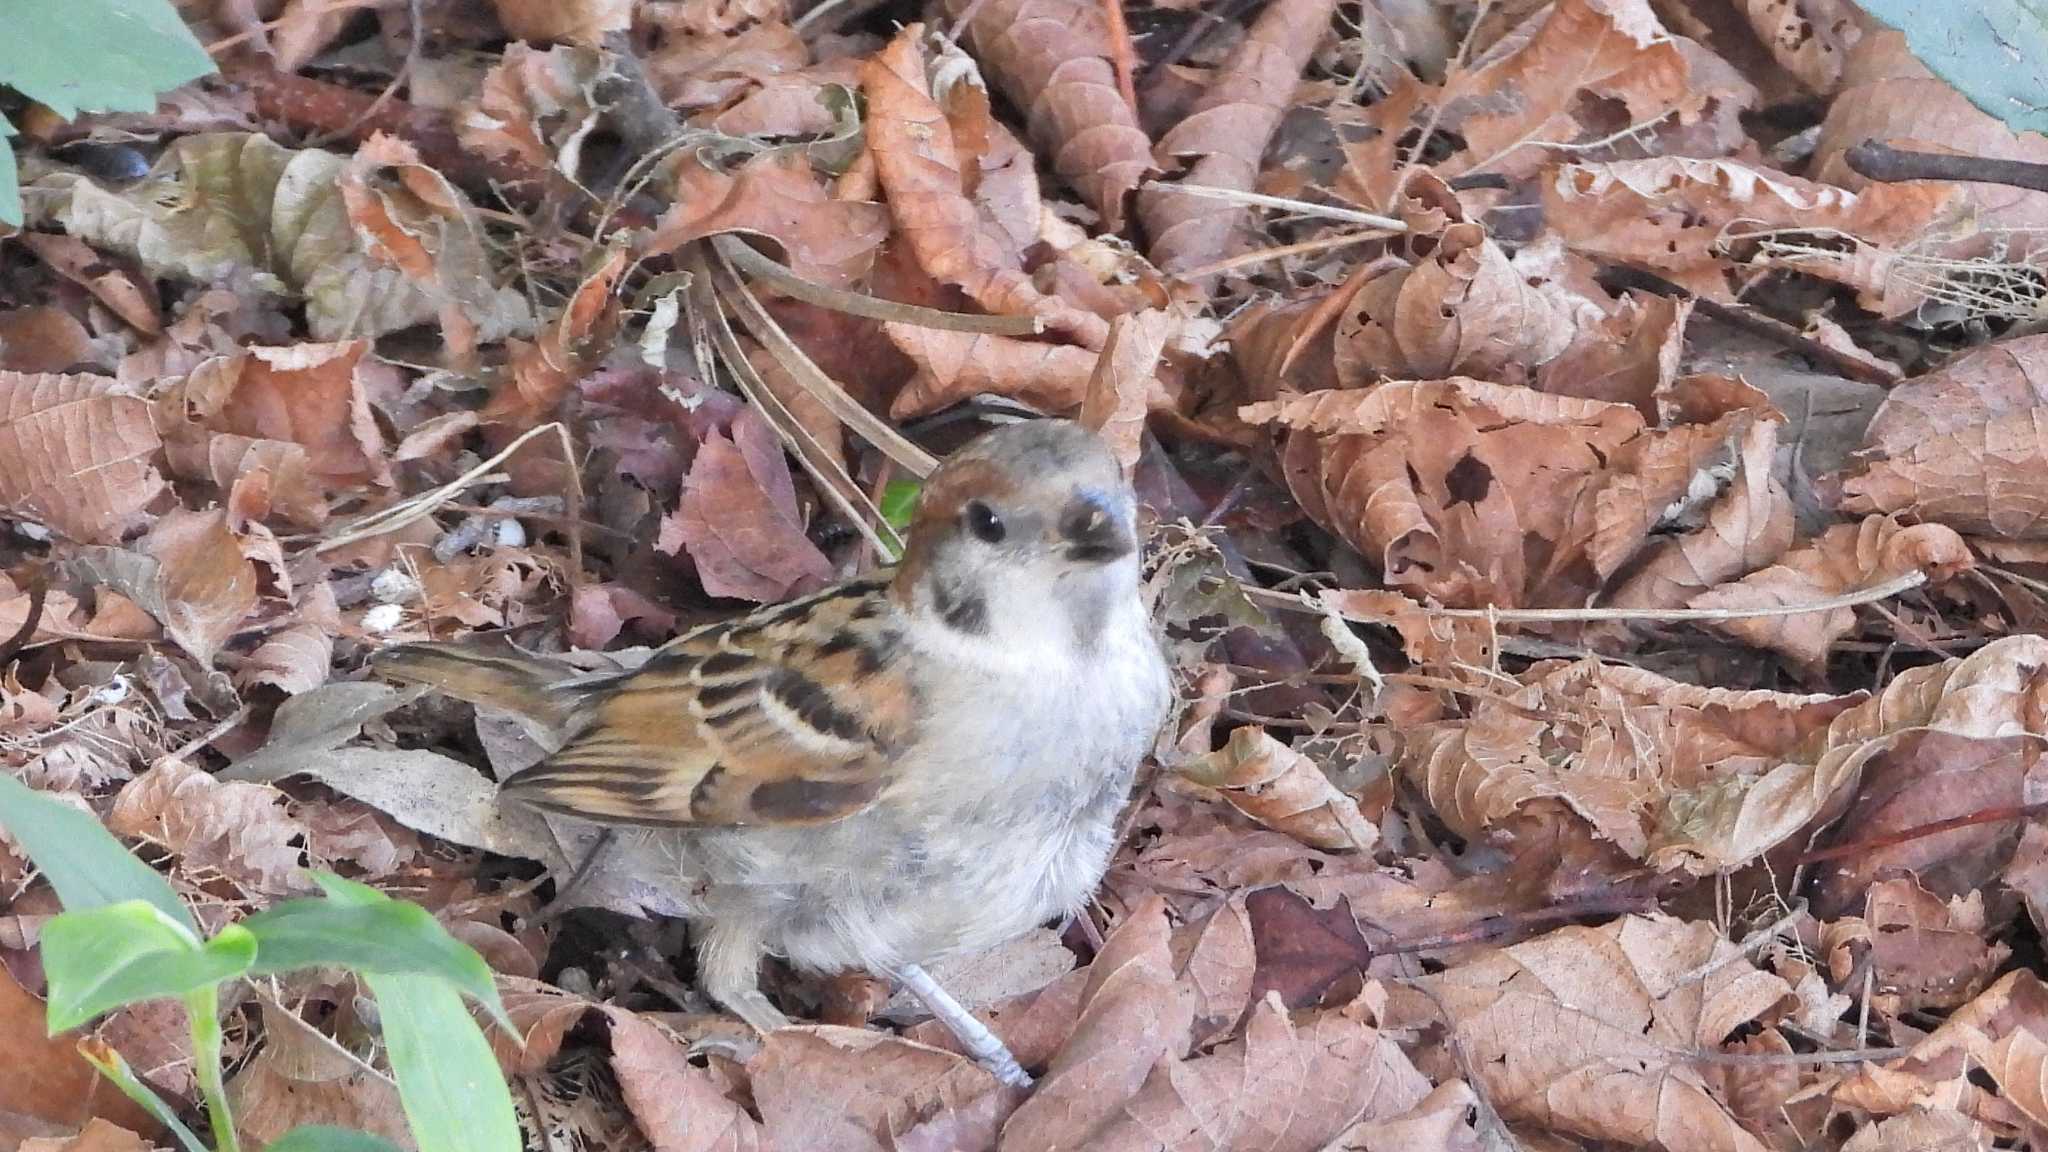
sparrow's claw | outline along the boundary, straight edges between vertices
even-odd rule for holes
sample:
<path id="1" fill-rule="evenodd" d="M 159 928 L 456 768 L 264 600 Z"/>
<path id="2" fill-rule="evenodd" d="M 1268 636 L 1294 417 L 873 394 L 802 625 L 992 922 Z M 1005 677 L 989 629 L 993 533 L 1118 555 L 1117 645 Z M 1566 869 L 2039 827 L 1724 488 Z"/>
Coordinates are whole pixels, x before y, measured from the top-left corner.
<path id="1" fill-rule="evenodd" d="M 897 980 L 932 1012 L 934 1017 L 951 1031 L 967 1054 L 1005 1084 L 1027 1090 L 1033 1086 L 1033 1081 L 1000 1038 L 941 987 L 934 979 L 919 966 L 913 964 L 900 967 L 895 973 Z"/>

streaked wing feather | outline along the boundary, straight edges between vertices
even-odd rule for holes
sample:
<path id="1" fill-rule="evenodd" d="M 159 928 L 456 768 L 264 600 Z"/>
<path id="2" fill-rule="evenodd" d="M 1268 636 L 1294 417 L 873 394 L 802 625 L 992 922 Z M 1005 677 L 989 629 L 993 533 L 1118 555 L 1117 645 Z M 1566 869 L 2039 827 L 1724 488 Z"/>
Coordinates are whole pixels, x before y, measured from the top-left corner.
<path id="1" fill-rule="evenodd" d="M 878 584 L 864 581 L 688 636 L 587 702 L 575 736 L 547 761 L 506 781 L 502 792 L 532 806 L 601 821 L 673 826 L 813 824 L 842 818 L 870 804 L 892 780 L 893 752 L 907 738 L 912 713 L 909 680 L 894 662 L 893 639 L 872 603 Z"/>

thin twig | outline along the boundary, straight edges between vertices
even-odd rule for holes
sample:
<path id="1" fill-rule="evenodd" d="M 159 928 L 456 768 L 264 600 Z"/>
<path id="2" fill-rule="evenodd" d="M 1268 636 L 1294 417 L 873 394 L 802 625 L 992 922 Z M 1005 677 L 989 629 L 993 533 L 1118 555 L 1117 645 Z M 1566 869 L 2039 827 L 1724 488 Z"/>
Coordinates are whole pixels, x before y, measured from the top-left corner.
<path id="1" fill-rule="evenodd" d="M 1145 182 L 1142 186 L 1147 191 L 1176 193 L 1246 205 L 1286 210 L 1309 216 L 1337 220 L 1403 235 L 1410 230 L 1406 223 L 1395 218 L 1332 205 L 1207 185 L 1167 182 L 1154 180 Z"/>
<path id="2" fill-rule="evenodd" d="M 2029 819 L 2048 812 L 2048 802 L 1987 809 L 1959 816 L 1909 827 L 1895 832 L 1810 851 L 1796 858 L 1795 863 L 1800 866 L 1860 854 L 1975 825 Z"/>
<path id="3" fill-rule="evenodd" d="M 1445 608 L 1416 603 L 1415 610 L 1437 617 L 1505 622 L 1589 622 L 1593 621 L 1704 622 L 1795 616 L 1854 607 L 1890 598 L 1928 583 L 1926 573 L 1914 570 L 1877 585 L 1821 600 L 1794 604 L 1720 609 L 1583 609 Z M 1301 597 L 1248 586 L 1241 589 L 1249 597 L 1292 610 L 1322 615 L 1321 609 L 1304 603 Z M 1353 622 L 1387 624 L 1393 616 L 1355 613 L 1338 609 L 1340 615 Z"/>
<path id="4" fill-rule="evenodd" d="M 1789 349 L 1815 363 L 1856 381 L 1888 388 L 1897 384 L 1900 377 L 1884 368 L 1812 339 L 1791 325 L 1757 312 L 1754 308 L 1725 304 L 1700 296 L 1685 287 L 1649 271 L 1626 265 L 1604 266 L 1601 279 L 1621 288 L 1634 288 L 1660 295 L 1690 301 L 1701 314 Z"/>
<path id="5" fill-rule="evenodd" d="M 1389 234 L 1383 231 L 1372 231 L 1343 233 L 1334 236 L 1320 237 L 1291 244 L 1254 250 L 1177 273 L 1182 280 L 1195 281 L 1242 267 L 1288 257 L 1343 247 L 1384 238 Z"/>
<path id="6" fill-rule="evenodd" d="M 1937 180 L 1989 183 L 2048 192 L 2048 164 L 1966 155 L 1957 155 L 1896 149 L 1875 139 L 1867 139 L 1847 150 L 1843 159 L 1852 170 L 1870 179 L 1882 182 Z"/>

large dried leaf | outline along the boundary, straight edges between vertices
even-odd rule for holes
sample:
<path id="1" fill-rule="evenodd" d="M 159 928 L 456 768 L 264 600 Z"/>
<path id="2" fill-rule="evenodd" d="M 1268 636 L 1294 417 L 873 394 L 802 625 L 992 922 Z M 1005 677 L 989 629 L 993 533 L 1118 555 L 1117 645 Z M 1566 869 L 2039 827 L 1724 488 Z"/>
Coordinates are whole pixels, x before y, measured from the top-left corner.
<path id="1" fill-rule="evenodd" d="M 889 213 L 881 204 L 832 197 L 800 151 L 757 154 L 732 174 L 708 166 L 686 151 L 674 166 L 675 202 L 640 246 L 642 256 L 670 252 L 691 241 L 719 233 L 740 233 L 766 238 L 778 245 L 789 268 L 802 278 L 835 287 L 850 287 L 872 264 L 876 249 L 889 233 Z"/>
<path id="2" fill-rule="evenodd" d="M 1881 512 L 1940 523 L 1961 532 L 2022 539 L 2048 538 L 2048 454 L 2043 451 L 2038 425 L 2048 412 L 2048 337 L 2035 334 L 1975 349 L 1935 371 L 1892 388 L 1865 433 L 1863 449 L 1839 479 L 1843 510 L 1857 514 Z"/>
<path id="3" fill-rule="evenodd" d="M 571 178 L 578 176 L 582 143 L 597 126 L 601 106 L 593 90 L 606 73 L 606 60 L 596 48 L 564 45 L 542 51 L 524 43 L 513 43 L 487 73 L 473 103 L 465 105 L 457 114 L 456 133 L 465 146 L 489 156 L 513 156 L 537 169 L 555 168 Z"/>
<path id="4" fill-rule="evenodd" d="M 309 331 L 319 341 L 379 335 L 446 316 L 436 295 L 436 285 L 399 267 L 387 241 L 415 251 L 425 241 L 399 238 L 391 228 L 410 226 L 433 232 L 449 263 L 446 280 L 488 304 L 473 320 L 492 339 L 530 326 L 523 296 L 495 289 L 474 228 L 442 229 L 436 221 L 445 217 L 395 190 L 388 196 L 363 186 L 372 154 L 357 164 L 326 151 L 286 149 L 260 134 L 211 133 L 181 138 L 169 147 L 148 180 L 115 192 L 78 177 L 48 177 L 63 194 L 55 216 L 73 236 L 139 258 L 147 271 L 208 284 L 235 279 L 266 292 L 305 298 Z M 461 219 L 471 209 L 444 181 L 436 194 L 454 198 L 436 206 Z M 363 209 L 360 224 L 344 199 L 344 184 L 352 184 Z"/>
<path id="5" fill-rule="evenodd" d="M 1082 348 L 996 336 L 941 330 L 894 322 L 882 325 L 891 342 L 914 362 L 918 371 L 891 404 L 891 414 L 899 419 L 930 413 L 984 392 L 1012 397 L 1053 412 L 1072 412 L 1085 400 L 1098 363 L 1098 354 Z M 1154 375 L 1146 380 L 1145 399 L 1148 409 L 1171 408 L 1173 400 Z"/>
<path id="6" fill-rule="evenodd" d="M 1866 306 L 1891 315 L 1918 305 L 1924 295 L 1900 279 L 1895 249 L 1917 241 L 1961 210 L 1953 185 L 1923 181 L 1872 185 L 1859 193 L 1732 160 L 1666 158 L 1563 165 L 1543 187 L 1546 219 L 1575 250 L 1593 257 L 1644 266 L 1710 299 L 1731 301 L 1744 284 L 1769 268 L 1789 267 L 1857 288 Z M 1776 246 L 1759 247 L 1758 240 L 1776 240 Z"/>
<path id="7" fill-rule="evenodd" d="M 1904 527 L 1890 517 L 1873 515 L 1856 524 L 1840 524 L 1783 555 L 1777 562 L 1736 581 L 1692 596 L 1689 607 L 1735 611 L 1824 601 L 1916 571 L 1940 582 L 1972 567 L 1975 562 L 1966 544 L 1951 529 L 1937 523 Z M 1709 625 L 1756 647 L 1778 652 L 1812 675 L 1822 671 L 1833 643 L 1856 626 L 1853 607 L 1783 616 L 1738 616 Z"/>
<path id="8" fill-rule="evenodd" d="M 1693 596 L 1755 571 L 1779 559 L 1792 544 L 1796 532 L 1791 498 L 1774 473 L 1778 422 L 1760 419 L 1744 428 L 1729 484 L 1709 505 L 1697 526 L 1656 541 L 1644 552 L 1641 561 L 1606 599 L 1607 606 L 1632 609 L 1673 608 L 1686 605 Z"/>
<path id="9" fill-rule="evenodd" d="M 772 603 L 821 586 L 831 574 L 831 563 L 806 535 L 789 467 L 780 443 L 765 421 L 748 408 L 733 423 L 730 435 L 713 432 L 698 449 L 677 510 L 664 520 L 658 547 L 668 552 L 687 551 L 707 594 Z"/>
<path id="10" fill-rule="evenodd" d="M 1306 844 L 1326 850 L 1369 850 L 1379 837 L 1359 809 L 1357 801 L 1336 788 L 1315 762 L 1254 725 L 1234 729 L 1225 747 L 1180 766 L 1180 774 L 1258 822 L 1292 836 Z"/>
<path id="11" fill-rule="evenodd" d="M 1417 1012 L 1441 1011 L 1457 1031 L 1466 1066 L 1480 1078 L 1486 1097 L 1503 1117 L 1578 1136 L 1673 1152 L 1762 1152 L 1765 1146 L 1712 1095 L 1690 1055 L 1712 1051 L 1789 999 L 1791 988 L 1776 976 L 1757 971 L 1710 924 L 1631 916 L 1599 929 L 1565 928 L 1529 942 L 1500 949 L 1421 981 L 1432 995 L 1415 1006 Z"/>
<path id="12" fill-rule="evenodd" d="M 177 860 L 178 872 L 198 883 L 217 874 L 248 894 L 274 897 L 288 894 L 304 885 L 302 849 L 309 831 L 288 812 L 285 795 L 268 785 L 222 781 L 182 761 L 169 758 L 123 787 L 106 819 L 110 831 L 146 840 L 168 850 Z"/>
<path id="13" fill-rule="evenodd" d="M 1192 185 L 1241 191 L 1253 191 L 1267 147 L 1290 105 L 1302 72 L 1328 32 L 1336 0 L 1277 0 L 1266 7 L 1190 109 L 1161 138 L 1154 152 L 1158 168 Z M 1149 254 L 1154 265 L 1169 273 L 1183 272 L 1233 255 L 1244 245 L 1250 214 L 1246 207 L 1223 200 L 1179 194 L 1168 188 L 1149 188 L 1138 196 L 1139 217 L 1152 241 Z"/>
<path id="14" fill-rule="evenodd" d="M 312 488 L 315 482 L 338 487 L 392 482 L 386 444 L 368 401 L 372 382 L 391 379 L 391 370 L 371 355 L 366 340 L 338 343 L 249 348 L 204 362 L 167 394 L 159 408 L 175 469 L 229 481 L 221 487 L 230 492 L 250 467 L 269 471 L 268 501 L 300 518 L 313 514 L 322 493 Z"/>
<path id="15" fill-rule="evenodd" d="M 1101 216 L 1106 231 L 1122 229 L 1126 198 L 1152 166 L 1152 143 L 1138 125 L 1136 111 L 1121 97 L 1111 60 L 1114 49 L 1102 6 L 1092 0 L 948 0 L 947 11 L 956 19 L 974 8 L 966 37 L 975 55 L 1011 100 L 1025 111 L 1030 137 L 1049 154 L 1053 166 Z"/>
<path id="16" fill-rule="evenodd" d="M 868 101 L 866 139 L 892 213 L 919 266 L 940 283 L 957 287 L 979 306 L 992 314 L 1037 316 L 1050 328 L 1091 347 L 1100 347 L 1107 333 L 1103 319 L 1040 291 L 1024 270 L 1023 253 L 1009 234 L 988 217 L 970 195 L 980 176 L 978 156 L 958 145 L 952 118 L 974 118 L 976 125 L 1008 134 L 986 114 L 986 96 L 969 81 L 958 81 L 947 91 L 945 108 L 934 98 L 926 76 L 928 67 L 922 47 L 923 26 L 913 24 L 862 67 L 862 87 Z"/>
<path id="17" fill-rule="evenodd" d="M 1753 417 L 1731 410 L 1707 422 L 1651 430 L 1633 406 L 1572 399 L 1455 376 L 1445 380 L 1390 382 L 1371 389 L 1314 393 L 1239 409 L 1247 423 L 1272 423 L 1291 430 L 1281 462 L 1291 488 L 1307 511 L 1379 566 L 1387 584 L 1458 606 L 1581 605 L 1639 549 L 1665 514 L 1707 468 L 1732 451 L 1733 432 Z"/>
<path id="18" fill-rule="evenodd" d="M 35 520 L 72 539 L 88 543 L 112 542 L 139 519 L 144 508 L 164 487 L 153 461 L 160 444 L 146 401 L 126 393 L 113 380 L 92 376 L 34 375 L 0 371 L 0 510 L 14 517 Z"/>
<path id="19" fill-rule="evenodd" d="M 657 1152 L 748 1152 L 773 1147 L 762 1126 L 722 1090 L 709 1071 L 693 1065 L 682 1043 L 652 1024 L 628 1012 L 611 1012 L 612 1068 L 632 1115 Z"/>

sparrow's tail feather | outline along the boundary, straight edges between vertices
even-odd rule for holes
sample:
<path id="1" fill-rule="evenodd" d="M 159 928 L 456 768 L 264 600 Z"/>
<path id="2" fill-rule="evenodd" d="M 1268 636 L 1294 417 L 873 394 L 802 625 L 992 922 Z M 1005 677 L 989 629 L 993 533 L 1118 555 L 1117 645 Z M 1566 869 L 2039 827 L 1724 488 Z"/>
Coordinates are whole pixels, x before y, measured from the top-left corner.
<path id="1" fill-rule="evenodd" d="M 579 675 L 576 671 L 531 658 L 487 653 L 459 647 L 429 644 L 409 644 L 383 649 L 372 656 L 370 667 L 380 675 L 400 682 L 424 685 L 469 703 L 508 710 L 550 727 L 561 728 L 567 724 L 581 695 L 566 683 Z"/>

